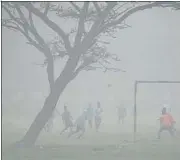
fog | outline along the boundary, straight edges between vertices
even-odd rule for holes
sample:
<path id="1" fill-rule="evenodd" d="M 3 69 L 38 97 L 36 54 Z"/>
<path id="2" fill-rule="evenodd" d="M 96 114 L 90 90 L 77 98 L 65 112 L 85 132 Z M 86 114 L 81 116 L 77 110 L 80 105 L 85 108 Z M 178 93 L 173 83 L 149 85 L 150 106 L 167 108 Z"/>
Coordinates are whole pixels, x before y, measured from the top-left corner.
<path id="1" fill-rule="evenodd" d="M 102 125 L 99 132 L 114 134 L 116 133 L 129 135 L 125 139 L 132 139 L 133 131 L 134 84 L 135 80 L 151 80 L 180 81 L 180 49 L 179 45 L 180 39 L 180 34 L 179 30 L 180 26 L 180 12 L 172 12 L 168 9 L 161 9 L 159 8 L 136 13 L 128 18 L 126 22 L 132 27 L 117 32 L 116 39 L 110 39 L 109 52 L 117 54 L 122 60 L 114 65 L 126 71 L 127 72 L 107 72 L 105 73 L 100 70 L 92 71 L 82 71 L 73 81 L 69 83 L 59 100 L 57 105 L 57 109 L 61 114 L 63 111 L 63 106 L 66 105 L 75 120 L 82 112 L 83 110 L 90 102 L 95 109 L 99 100 L 103 109 L 102 118 Z M 21 136 L 24 135 L 37 114 L 40 111 L 49 92 L 49 87 L 47 78 L 46 69 L 34 64 L 35 63 L 43 63 L 44 57 L 39 51 L 27 44 L 25 38 L 17 32 L 2 28 L 2 75 L 3 131 L 10 131 L 13 127 L 17 131 L 22 130 Z M 145 137 L 150 136 L 147 134 L 152 133 L 150 139 L 155 138 L 158 130 L 159 124 L 157 120 L 161 114 L 161 110 L 164 104 L 168 104 L 171 108 L 172 114 L 177 122 L 176 127 L 179 128 L 180 118 L 180 101 L 179 97 L 180 93 L 180 84 L 139 84 L 137 94 L 137 132 Z M 59 136 L 59 140 L 64 144 L 69 144 L 66 133 L 60 138 L 59 133 L 64 127 L 60 116 L 56 112 L 54 118 L 54 123 L 52 131 L 48 133 L 42 132 L 42 136 L 48 137 Z M 124 124 L 118 124 L 116 106 L 123 106 L 127 108 L 127 115 Z M 96 136 L 94 129 L 90 130 L 88 126 L 84 136 L 84 143 L 91 143 L 97 140 L 88 139 L 87 137 Z M 55 75 L 58 76 L 63 66 L 63 61 L 57 60 L 55 63 Z M 42 34 L 47 34 L 46 28 L 41 27 L 41 22 L 37 21 Z M 72 24 L 69 21 L 68 23 L 61 23 L 64 29 Z M 76 140 L 76 143 L 81 143 L 81 141 Z M 48 143 L 43 141 L 40 143 Z M 112 86 L 108 87 L 109 83 Z"/>

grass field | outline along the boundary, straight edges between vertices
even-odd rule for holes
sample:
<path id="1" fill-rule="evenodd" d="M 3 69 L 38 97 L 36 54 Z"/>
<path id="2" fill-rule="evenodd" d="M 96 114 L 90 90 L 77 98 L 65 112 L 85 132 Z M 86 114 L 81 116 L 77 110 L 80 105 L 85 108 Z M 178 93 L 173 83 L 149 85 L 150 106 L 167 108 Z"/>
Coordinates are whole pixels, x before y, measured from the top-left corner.
<path id="1" fill-rule="evenodd" d="M 133 144 L 133 134 L 127 129 L 126 125 L 119 127 L 119 130 L 117 131 L 111 129 L 111 132 L 107 132 L 102 126 L 102 130 L 98 133 L 92 130 L 88 130 L 85 135 L 82 139 L 76 139 L 76 136 L 69 139 L 67 137 L 67 133 L 61 136 L 59 135 L 59 131 L 55 131 L 48 133 L 42 132 L 39 138 L 35 147 L 31 148 L 18 148 L 14 149 L 9 146 L 22 137 L 25 132 L 25 129 L 20 129 L 15 128 L 12 124 L 8 126 L 4 124 L 2 127 L 2 156 L 3 160 L 92 160 L 101 160 L 99 159 L 108 160 L 116 159 L 129 160 L 180 160 L 180 143 L 179 139 L 172 139 L 167 133 L 163 133 L 161 140 L 156 140 L 156 129 L 147 131 L 147 128 L 144 128 L 144 132 L 138 133 L 137 138 L 137 142 Z M 143 129 L 140 130 L 143 131 Z"/>

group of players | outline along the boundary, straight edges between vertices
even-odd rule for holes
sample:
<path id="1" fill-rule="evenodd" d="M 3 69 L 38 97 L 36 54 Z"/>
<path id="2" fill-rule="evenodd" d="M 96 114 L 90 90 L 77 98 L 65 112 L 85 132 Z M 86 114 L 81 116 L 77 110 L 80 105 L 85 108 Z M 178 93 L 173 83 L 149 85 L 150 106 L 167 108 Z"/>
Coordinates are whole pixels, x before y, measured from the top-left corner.
<path id="1" fill-rule="evenodd" d="M 67 107 L 68 106 L 64 106 L 64 111 L 62 115 L 61 114 L 63 122 L 63 123 L 65 127 L 64 128 L 61 132 L 60 134 L 64 133 L 65 131 L 69 129 L 70 131 L 68 137 L 69 137 L 75 134 L 80 132 L 80 135 L 77 137 L 80 138 L 84 135 L 85 131 L 85 127 L 86 123 L 87 120 L 89 125 L 92 129 L 93 125 L 93 118 L 95 123 L 95 128 L 97 132 L 99 128 L 101 123 L 101 114 L 103 111 L 102 106 L 101 108 L 100 102 L 97 102 L 97 106 L 94 113 L 94 110 L 91 104 L 89 104 L 88 108 L 84 110 L 83 111 L 81 115 L 76 119 L 74 123 L 73 124 L 73 119 L 70 112 Z M 75 127 L 75 131 L 74 129 Z"/>
<path id="2" fill-rule="evenodd" d="M 78 133 L 80 133 L 78 137 L 79 138 L 80 138 L 84 135 L 86 126 L 86 122 L 88 122 L 89 127 L 92 128 L 93 128 L 93 123 L 94 121 L 95 130 L 98 132 L 99 129 L 101 124 L 102 118 L 102 114 L 103 110 L 99 101 L 97 104 L 96 108 L 92 107 L 92 105 L 93 104 L 89 103 L 89 106 L 83 110 L 80 116 L 74 121 L 72 116 L 66 105 L 64 106 L 64 110 L 62 114 L 61 114 L 57 111 L 58 114 L 61 115 L 64 126 L 64 129 L 59 133 L 62 134 L 66 131 L 69 130 L 68 138 L 75 134 Z M 120 123 L 124 123 L 124 119 L 126 116 L 126 109 L 123 107 L 117 107 L 118 121 Z M 53 115 L 52 117 L 47 124 L 46 124 L 44 129 L 49 132 L 52 128 L 53 124 Z"/>
<path id="3" fill-rule="evenodd" d="M 90 102 L 89 105 L 87 109 L 85 109 L 81 115 L 81 116 L 78 117 L 74 123 L 73 122 L 72 117 L 70 113 L 67 108 L 67 106 L 64 106 L 64 111 L 62 115 L 62 119 L 65 126 L 65 128 L 61 131 L 60 135 L 61 134 L 68 129 L 70 129 L 70 131 L 68 137 L 72 136 L 74 134 L 81 132 L 81 133 L 78 138 L 81 138 L 85 131 L 85 127 L 86 121 L 88 121 L 89 127 L 92 128 L 93 126 L 93 122 L 95 122 L 95 128 L 98 133 L 99 128 L 101 124 L 102 119 L 101 115 L 103 111 L 102 106 L 101 108 L 100 102 L 97 102 L 97 106 L 94 110 Z M 124 120 L 126 116 L 126 107 L 125 109 L 122 105 L 121 107 L 117 107 L 118 118 L 118 122 L 120 123 L 124 123 Z M 74 126 L 77 129 L 73 130 Z"/>
<path id="4" fill-rule="evenodd" d="M 64 111 L 61 115 L 64 126 L 64 129 L 59 133 L 62 134 L 67 130 L 69 130 L 68 138 L 75 134 L 80 133 L 78 137 L 79 138 L 80 138 L 84 135 L 86 126 L 86 121 L 87 121 L 90 128 L 93 128 L 93 122 L 94 122 L 97 133 L 101 124 L 102 118 L 102 114 L 103 110 L 101 106 L 100 102 L 97 102 L 97 107 L 94 109 L 91 104 L 90 102 L 89 105 L 86 109 L 84 109 L 81 115 L 74 121 L 69 110 L 67 106 L 64 106 Z M 167 106 L 165 107 L 164 105 L 160 118 L 157 120 L 160 120 L 160 127 L 158 133 L 158 138 L 159 140 L 161 136 L 161 132 L 166 131 L 168 131 L 172 137 L 173 136 L 174 136 L 176 132 L 176 130 L 174 126 L 175 122 L 175 121 L 171 114 L 167 110 Z M 120 123 L 124 123 L 124 120 L 126 116 L 126 108 L 122 106 L 121 107 L 117 107 L 117 111 L 118 121 Z"/>

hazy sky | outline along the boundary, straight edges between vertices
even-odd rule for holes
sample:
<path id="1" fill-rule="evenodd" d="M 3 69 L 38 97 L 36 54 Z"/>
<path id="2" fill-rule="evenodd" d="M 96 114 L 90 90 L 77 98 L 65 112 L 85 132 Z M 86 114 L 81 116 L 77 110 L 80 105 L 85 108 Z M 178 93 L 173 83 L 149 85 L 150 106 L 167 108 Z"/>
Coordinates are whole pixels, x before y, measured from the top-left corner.
<path id="1" fill-rule="evenodd" d="M 126 22 L 133 27 L 125 29 L 117 33 L 117 38 L 112 40 L 108 48 L 109 51 L 113 53 L 118 54 L 121 60 L 118 65 L 122 69 L 126 70 L 126 73 L 119 72 L 113 73 L 104 73 L 100 71 L 88 72 L 82 72 L 66 89 L 63 95 L 65 101 L 69 101 L 73 99 L 73 102 L 67 102 L 70 103 L 74 103 L 77 101 L 84 101 L 81 103 L 85 103 L 89 101 L 94 101 L 98 99 L 103 100 L 108 98 L 110 100 L 114 99 L 115 104 L 120 103 L 121 99 L 133 99 L 133 86 L 134 80 L 180 80 L 180 29 L 180 12 L 172 12 L 167 9 L 162 9 L 158 8 L 139 12 L 133 15 L 126 20 Z M 32 64 L 34 62 L 39 63 L 43 62 L 44 56 L 31 46 L 27 45 L 23 36 L 16 32 L 4 29 L 2 31 L 2 64 L 3 88 L 7 90 L 25 91 L 48 92 L 48 83 L 45 69 Z M 158 91 L 151 85 L 146 87 L 145 92 L 149 92 L 153 95 L 156 93 L 163 93 L 168 91 L 168 86 L 160 87 Z M 174 94 L 176 95 L 180 94 L 180 85 L 174 85 L 174 87 L 170 87 Z M 56 75 L 61 70 L 57 60 L 56 65 Z M 39 25 L 39 30 L 44 31 L 44 26 Z M 114 86 L 108 89 L 107 86 L 108 82 Z M 67 24 L 61 24 L 63 28 L 71 24 Z M 47 32 L 42 33 L 47 35 Z"/>

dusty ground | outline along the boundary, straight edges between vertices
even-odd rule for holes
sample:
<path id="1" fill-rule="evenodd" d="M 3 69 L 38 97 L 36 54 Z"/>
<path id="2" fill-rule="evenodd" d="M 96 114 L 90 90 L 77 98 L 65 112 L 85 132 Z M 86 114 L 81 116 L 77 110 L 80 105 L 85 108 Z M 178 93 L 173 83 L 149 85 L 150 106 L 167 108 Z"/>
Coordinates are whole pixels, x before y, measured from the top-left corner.
<path id="1" fill-rule="evenodd" d="M 132 125 L 128 130 L 127 125 L 113 126 L 109 126 L 107 131 L 107 127 L 103 126 L 99 134 L 92 130 L 88 129 L 84 137 L 79 140 L 74 137 L 67 139 L 67 133 L 61 136 L 59 135 L 59 131 L 53 131 L 49 133 L 42 132 L 37 142 L 37 146 L 33 148 L 25 149 L 13 149 L 9 148 L 11 144 L 22 137 L 26 129 L 18 128 L 20 129 L 15 128 L 13 124 L 5 125 L 3 122 L 2 135 L 2 156 L 3 160 L 62 160 L 75 160 L 94 159 L 101 160 L 99 159 L 108 160 L 116 159 L 129 160 L 171 160 L 180 160 L 180 154 L 179 150 L 180 146 L 180 139 L 172 139 L 167 133 L 163 133 L 161 140 L 156 140 L 156 128 L 145 127 L 141 126 L 141 129 L 137 136 L 137 142 L 133 143 Z M 111 128 L 111 131 L 107 132 L 110 128 Z"/>

